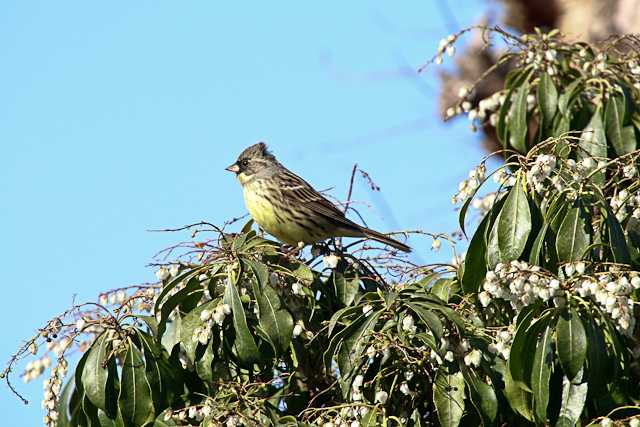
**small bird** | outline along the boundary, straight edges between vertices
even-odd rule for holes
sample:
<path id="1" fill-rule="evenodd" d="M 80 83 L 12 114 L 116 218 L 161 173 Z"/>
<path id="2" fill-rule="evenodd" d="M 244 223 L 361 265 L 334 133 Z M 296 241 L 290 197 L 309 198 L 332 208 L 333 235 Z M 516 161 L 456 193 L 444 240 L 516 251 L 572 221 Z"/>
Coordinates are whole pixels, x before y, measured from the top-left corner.
<path id="1" fill-rule="evenodd" d="M 294 246 L 302 246 L 315 243 L 333 237 L 367 237 L 405 252 L 411 252 L 410 247 L 381 233 L 359 225 L 345 217 L 345 214 L 304 180 L 283 166 L 268 149 L 265 143 L 261 142 L 246 148 L 239 156 L 236 162 L 225 169 L 235 173 L 242 187 L 246 206 L 250 214 L 262 229 L 287 244 Z"/>

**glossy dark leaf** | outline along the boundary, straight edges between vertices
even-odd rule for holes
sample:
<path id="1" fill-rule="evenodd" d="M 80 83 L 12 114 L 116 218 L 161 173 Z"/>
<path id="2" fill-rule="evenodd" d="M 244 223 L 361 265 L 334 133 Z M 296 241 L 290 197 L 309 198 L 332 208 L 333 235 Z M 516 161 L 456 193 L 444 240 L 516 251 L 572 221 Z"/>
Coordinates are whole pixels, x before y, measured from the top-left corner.
<path id="1" fill-rule="evenodd" d="M 540 79 L 537 90 L 537 96 L 538 104 L 544 124 L 547 125 L 551 123 L 557 110 L 558 98 L 558 92 L 550 76 L 546 73 L 541 73 Z"/>
<path id="2" fill-rule="evenodd" d="M 531 228 L 531 214 L 527 197 L 520 180 L 519 179 L 511 189 L 499 216 L 498 223 L 498 243 L 502 262 L 518 259 L 524 250 Z"/>
<path id="3" fill-rule="evenodd" d="M 559 96 L 558 101 L 558 109 L 563 116 L 568 117 L 570 116 L 570 108 L 577 96 L 581 88 L 582 80 L 576 79 L 567 85 L 563 93 Z"/>
<path id="4" fill-rule="evenodd" d="M 73 427 L 69 410 L 71 405 L 71 398 L 73 394 L 76 390 L 75 383 L 75 375 L 73 375 L 67 381 L 57 402 L 56 409 L 59 415 L 56 427 Z"/>
<path id="5" fill-rule="evenodd" d="M 459 425 L 465 408 L 464 397 L 465 399 L 465 385 L 464 378 L 461 372 L 450 374 L 446 372 L 444 368 L 440 368 L 437 372 L 433 389 L 433 399 L 437 412 L 439 422 L 442 427 L 455 427 Z"/>
<path id="6" fill-rule="evenodd" d="M 612 366 L 611 361 L 608 356 L 608 350 L 601 326 L 596 323 L 595 319 L 592 317 L 584 324 L 588 342 L 587 351 L 588 377 L 588 383 L 590 391 L 594 396 L 600 396 L 607 393 L 607 385 L 613 378 Z"/>
<path id="7" fill-rule="evenodd" d="M 225 292 L 225 302 L 231 306 L 232 310 L 233 322 L 235 333 L 235 337 L 233 345 L 236 355 L 245 368 L 249 368 L 259 360 L 259 354 L 257 346 L 253 337 L 250 332 L 247 324 L 245 312 L 236 287 L 233 283 L 229 282 Z"/>
<path id="8" fill-rule="evenodd" d="M 615 215 L 609 207 L 607 207 L 606 212 L 607 234 L 609 242 L 609 247 L 613 256 L 613 261 L 617 263 L 626 264 L 630 264 L 630 256 L 625 235 L 622 227 Z"/>
<path id="9" fill-rule="evenodd" d="M 581 369 L 572 381 L 565 376 L 563 379 L 561 405 L 558 419 L 556 423 L 556 427 L 573 427 L 578 423 L 586 401 L 588 389 L 588 383 L 582 380 L 583 375 Z"/>
<path id="10" fill-rule="evenodd" d="M 545 425 L 547 418 L 547 406 L 549 402 L 549 384 L 553 363 L 552 343 L 553 335 L 553 329 L 551 325 L 547 325 L 543 329 L 541 334 L 537 340 L 536 344 L 532 370 L 531 386 L 533 394 L 536 420 Z"/>
<path id="11" fill-rule="evenodd" d="M 208 267 L 211 268 L 211 266 L 205 265 L 188 270 L 172 279 L 162 288 L 162 290 L 158 296 L 154 309 L 155 314 L 160 311 L 160 307 L 163 305 L 165 297 L 169 295 L 169 294 L 175 287 L 184 282 L 185 283 L 189 281 L 193 277 L 199 275 L 202 270 Z M 223 267 L 221 263 L 218 267 L 219 268 Z"/>
<path id="12" fill-rule="evenodd" d="M 119 405 L 124 423 L 128 427 L 136 427 L 143 426 L 145 423 L 154 419 L 154 410 L 153 406 L 150 386 L 146 376 L 146 369 L 145 362 L 139 349 L 129 340 L 129 346 L 124 357 L 121 377 L 119 401 Z"/>
<path id="13" fill-rule="evenodd" d="M 523 84 L 517 88 L 510 112 L 511 114 L 508 124 L 509 132 L 509 143 L 515 150 L 523 154 L 527 152 L 527 135 L 528 131 L 527 110 L 527 96 L 529 93 L 529 84 Z"/>
<path id="14" fill-rule="evenodd" d="M 540 229 L 533 243 L 529 256 L 529 260 L 530 264 L 535 265 L 540 265 L 541 260 L 541 256 L 544 248 L 545 238 L 547 234 L 547 230 L 549 225 L 546 221 Z"/>
<path id="15" fill-rule="evenodd" d="M 490 224 L 491 216 L 487 214 L 472 237 L 465 257 L 464 268 L 464 272 L 462 278 L 462 288 L 465 293 L 473 293 L 478 292 L 487 272 L 485 256 L 487 249 L 486 244 L 485 235 Z"/>
<path id="16" fill-rule="evenodd" d="M 530 383 L 534 355 L 536 342 L 535 331 L 535 327 L 532 327 L 535 316 L 535 310 L 529 310 L 518 324 L 509 355 L 509 367 L 511 376 L 518 385 L 528 391 L 531 391 L 529 383 Z"/>
<path id="17" fill-rule="evenodd" d="M 98 408 L 105 410 L 107 407 L 106 388 L 109 372 L 106 365 L 107 359 L 111 346 L 106 334 L 103 334 L 95 340 L 89 351 L 81 376 L 84 391 L 88 399 Z"/>
<path id="18" fill-rule="evenodd" d="M 364 351 L 369 345 L 369 340 L 363 338 L 375 328 L 378 320 L 383 310 L 374 310 L 367 316 L 365 321 L 359 326 L 351 330 L 351 333 L 347 334 L 339 345 L 337 356 L 338 367 L 345 375 L 351 371 L 354 363 L 359 359 Z"/>
<path id="19" fill-rule="evenodd" d="M 215 301 L 210 301 L 200 305 L 185 315 L 181 317 L 180 337 L 180 341 L 188 358 L 193 362 L 196 362 L 195 358 L 196 350 L 199 344 L 197 336 L 194 332 L 197 328 L 206 327 L 206 323 L 203 322 L 200 317 L 202 312 L 205 310 L 212 312 L 218 303 Z"/>
<path id="20" fill-rule="evenodd" d="M 574 308 L 570 308 L 562 313 L 557 323 L 556 336 L 557 353 L 563 370 L 569 379 L 574 379 L 582 368 L 586 359 L 587 347 L 586 333 L 581 320 Z"/>
<path id="21" fill-rule="evenodd" d="M 419 304 L 408 302 L 406 303 L 412 310 L 425 324 L 429 329 L 435 338 L 437 342 L 441 341 L 444 332 L 444 328 L 439 316 L 432 311 Z"/>
<path id="22" fill-rule="evenodd" d="M 343 274 L 339 272 L 335 271 L 332 274 L 334 288 L 339 301 L 345 306 L 350 306 L 354 300 L 359 291 L 360 287 L 360 280 L 357 276 L 351 279 L 345 278 Z"/>
<path id="23" fill-rule="evenodd" d="M 591 117 L 591 119 L 583 131 L 581 137 L 578 148 L 577 157 L 580 160 L 590 157 L 601 158 L 607 157 L 607 144 L 604 127 L 602 120 L 602 113 L 600 108 L 598 107 Z M 599 172 L 592 175 L 591 180 L 596 184 L 602 184 L 604 181 L 604 172 Z"/>
<path id="24" fill-rule="evenodd" d="M 212 367 L 212 363 L 215 355 L 213 348 L 213 343 L 209 342 L 206 346 L 205 351 L 201 358 L 198 359 L 196 363 L 196 372 L 200 378 L 207 382 L 211 382 L 215 380 L 214 373 Z"/>
<path id="25" fill-rule="evenodd" d="M 202 295 L 204 289 L 198 277 L 193 277 L 187 281 L 187 285 L 173 295 L 169 296 L 160 309 L 161 317 L 158 326 L 158 332 L 161 338 L 166 329 L 167 323 L 172 312 L 177 309 L 180 305 L 188 299 L 193 298 L 193 295 Z"/>
<path id="26" fill-rule="evenodd" d="M 585 217 L 585 212 L 579 205 L 570 208 L 562 221 L 558 230 L 558 235 L 556 241 L 556 249 L 558 257 L 561 261 L 567 262 L 580 260 L 590 243 L 590 236 L 587 230 L 587 225 Z"/>
<path id="27" fill-rule="evenodd" d="M 605 125 L 606 135 L 618 156 L 621 156 L 629 153 L 635 149 L 635 139 L 629 140 L 623 136 L 623 124 L 625 112 L 625 100 L 624 95 L 620 94 L 618 95 L 612 96 L 607 100 L 605 110 Z"/>
<path id="28" fill-rule="evenodd" d="M 276 290 L 269 285 L 265 285 L 261 290 L 254 291 L 257 300 L 259 311 L 259 322 L 261 327 L 269 337 L 269 341 L 273 344 L 277 356 L 287 351 L 292 338 L 292 334 L 294 326 L 293 322 L 293 318 L 289 311 L 284 307 Z"/>
<path id="29" fill-rule="evenodd" d="M 528 392 L 518 385 L 511 375 L 508 363 L 504 373 L 503 378 L 505 386 L 504 390 L 504 394 L 511 408 L 520 415 L 529 421 L 534 422 L 533 403 L 533 398 L 532 393 Z"/>
<path id="30" fill-rule="evenodd" d="M 497 416 L 498 406 L 498 401 L 494 389 L 479 378 L 476 373 L 465 365 L 461 365 L 460 368 L 469 391 L 470 398 L 474 406 L 478 411 L 482 419 L 483 425 L 491 425 Z"/>
<path id="31" fill-rule="evenodd" d="M 449 298 L 456 292 L 456 288 L 458 285 L 456 281 L 450 278 L 439 278 L 434 283 L 431 288 L 431 293 L 439 298 L 444 302 L 448 302 Z M 482 260 L 482 264 L 484 265 L 484 260 Z"/>

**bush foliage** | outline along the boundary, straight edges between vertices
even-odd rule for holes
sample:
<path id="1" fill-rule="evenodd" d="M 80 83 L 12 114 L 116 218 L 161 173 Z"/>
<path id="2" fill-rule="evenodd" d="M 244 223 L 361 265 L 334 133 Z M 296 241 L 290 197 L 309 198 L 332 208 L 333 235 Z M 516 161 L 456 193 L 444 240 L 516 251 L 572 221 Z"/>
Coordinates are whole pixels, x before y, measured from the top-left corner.
<path id="1" fill-rule="evenodd" d="M 498 66 L 508 62 L 516 65 L 501 90 L 475 107 L 467 101 L 474 88 L 461 88 L 460 101 L 447 115 L 466 114 L 474 126 L 494 126 L 504 150 L 490 155 L 504 161 L 489 173 L 485 158 L 460 186 L 453 200 L 460 204 L 460 228 L 467 233 L 469 206 L 479 207 L 479 226 L 469 236 L 468 251 L 456 265 L 417 266 L 394 252 L 365 246 L 360 242 L 346 246 L 334 243 L 315 249 L 306 261 L 282 252 L 279 244 L 260 236 L 249 221 L 239 233 L 230 233 L 204 223 L 194 227 L 193 240 L 171 250 L 183 250 L 175 260 L 158 269 L 159 283 L 106 292 L 97 303 L 78 305 L 50 322 L 11 359 L 5 377 L 21 357 L 36 354 L 23 375 L 29 381 L 50 368 L 49 351 L 56 356 L 45 386 L 45 424 L 61 426 L 204 426 L 321 425 L 328 426 L 405 425 L 540 425 L 640 425 L 640 349 L 637 323 L 640 280 L 640 190 L 637 143 L 640 130 L 640 39 L 630 36 L 614 38 L 600 45 L 570 44 L 555 32 L 514 37 L 498 29 L 482 29 L 488 41 L 499 35 L 508 47 Z M 439 63 L 464 31 L 443 41 L 434 61 Z M 67 355 L 78 347 L 83 353 L 74 369 L 68 370 Z M 479 196 L 492 176 L 498 190 Z"/>

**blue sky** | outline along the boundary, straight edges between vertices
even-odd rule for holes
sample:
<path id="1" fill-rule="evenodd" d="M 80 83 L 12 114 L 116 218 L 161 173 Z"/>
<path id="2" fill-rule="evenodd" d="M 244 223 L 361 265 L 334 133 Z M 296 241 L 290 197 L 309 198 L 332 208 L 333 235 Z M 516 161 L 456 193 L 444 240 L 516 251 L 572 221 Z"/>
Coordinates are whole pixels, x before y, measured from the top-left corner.
<path id="1" fill-rule="evenodd" d="M 361 210 L 370 226 L 382 230 L 420 228 L 436 233 L 454 231 L 458 217 L 449 201 L 457 186 L 482 155 L 477 139 L 463 121 L 442 125 L 436 114 L 438 87 L 436 68 L 417 76 L 412 73 L 437 49 L 438 41 L 453 30 L 435 1 L 390 2 L 361 0 L 345 2 L 214 2 L 208 1 L 4 2 L 0 22 L 0 140 L 3 162 L 0 172 L 0 231 L 3 243 L 0 253 L 4 294 L 0 324 L 5 325 L 0 342 L 0 356 L 6 360 L 23 339 L 73 302 L 97 298 L 99 291 L 154 279 L 153 271 L 146 266 L 155 252 L 188 235 L 149 234 L 148 229 L 178 226 L 202 220 L 218 223 L 245 213 L 239 185 L 224 169 L 244 147 L 264 139 L 283 163 L 321 189 L 332 187 L 334 196 L 344 198 L 352 165 L 357 162 L 383 190 L 373 195 L 361 179 L 355 186 L 354 199 L 371 202 L 372 208 Z M 26 408 L 1 384 L 0 407 L 7 426 L 40 425 L 41 383 L 24 385 L 17 381 L 19 387 L 33 403 Z M 459 28 L 474 22 L 484 8 L 479 0 L 447 0 Z M 426 262 L 450 258 L 449 253 L 432 254 L 426 241 L 415 240 L 416 255 Z"/>

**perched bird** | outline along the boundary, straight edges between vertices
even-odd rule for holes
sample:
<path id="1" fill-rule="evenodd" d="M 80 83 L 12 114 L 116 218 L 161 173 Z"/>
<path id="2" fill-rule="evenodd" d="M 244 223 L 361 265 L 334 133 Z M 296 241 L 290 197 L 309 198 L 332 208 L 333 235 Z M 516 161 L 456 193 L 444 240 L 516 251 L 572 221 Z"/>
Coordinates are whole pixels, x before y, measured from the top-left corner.
<path id="1" fill-rule="evenodd" d="M 333 237 L 366 237 L 409 253 L 410 247 L 381 233 L 359 225 L 345 217 L 345 214 L 304 180 L 290 171 L 277 161 L 274 155 L 269 152 L 265 143 L 260 142 L 245 149 L 239 156 L 236 162 L 225 169 L 235 173 L 242 187 L 246 206 L 250 214 L 260 227 L 283 242 L 295 246 L 315 243 Z"/>

